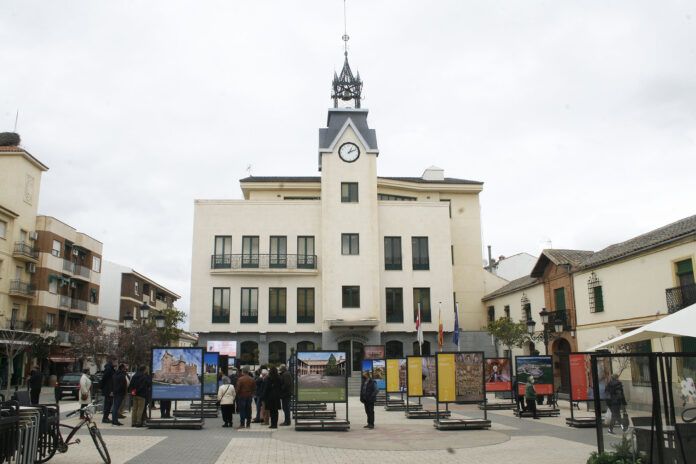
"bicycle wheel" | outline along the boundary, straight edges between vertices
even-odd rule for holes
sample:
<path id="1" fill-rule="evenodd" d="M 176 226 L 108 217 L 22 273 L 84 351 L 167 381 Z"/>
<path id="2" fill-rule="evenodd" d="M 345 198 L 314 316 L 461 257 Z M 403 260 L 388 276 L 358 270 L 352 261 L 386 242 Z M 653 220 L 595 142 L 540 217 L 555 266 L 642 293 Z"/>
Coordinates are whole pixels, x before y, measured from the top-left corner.
<path id="1" fill-rule="evenodd" d="M 111 459 L 99 429 L 97 428 L 96 424 L 91 424 L 89 427 L 89 432 L 100 455 L 106 464 L 111 464 Z"/>

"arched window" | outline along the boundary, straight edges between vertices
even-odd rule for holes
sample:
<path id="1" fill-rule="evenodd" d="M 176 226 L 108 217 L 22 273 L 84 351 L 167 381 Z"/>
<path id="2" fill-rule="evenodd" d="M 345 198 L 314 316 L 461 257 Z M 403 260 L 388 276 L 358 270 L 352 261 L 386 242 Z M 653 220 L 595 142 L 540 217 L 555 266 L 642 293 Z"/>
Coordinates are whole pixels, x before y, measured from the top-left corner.
<path id="1" fill-rule="evenodd" d="M 259 355 L 258 344 L 253 341 L 245 341 L 241 343 L 240 350 L 240 354 L 239 359 L 242 364 L 252 364 L 254 365 L 259 364 Z"/>
<path id="2" fill-rule="evenodd" d="M 297 352 L 315 351 L 315 345 L 313 342 L 309 341 L 302 341 L 297 343 Z"/>
<path id="3" fill-rule="evenodd" d="M 421 353 L 419 345 L 417 341 L 413 343 L 413 351 L 414 355 L 419 356 L 417 355 L 428 356 L 430 355 L 430 342 L 426 341 L 423 342 L 422 347 L 422 355 Z"/>
<path id="4" fill-rule="evenodd" d="M 403 343 L 396 340 L 386 342 L 386 358 L 403 358 Z"/>
<path id="5" fill-rule="evenodd" d="M 269 343 L 269 355 L 268 359 L 269 363 L 274 364 L 282 364 L 286 363 L 287 359 L 286 354 L 286 344 L 281 341 L 277 341 Z"/>

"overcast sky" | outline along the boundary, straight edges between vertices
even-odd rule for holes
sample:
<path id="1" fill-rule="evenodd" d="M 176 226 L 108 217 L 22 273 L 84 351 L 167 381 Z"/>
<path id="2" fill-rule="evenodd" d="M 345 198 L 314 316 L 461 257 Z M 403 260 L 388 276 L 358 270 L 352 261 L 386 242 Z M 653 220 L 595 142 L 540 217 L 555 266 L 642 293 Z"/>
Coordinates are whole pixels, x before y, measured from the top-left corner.
<path id="1" fill-rule="evenodd" d="M 365 103 L 380 146 L 379 175 L 418 176 L 429 164 L 443 167 L 447 176 L 485 181 L 481 196 L 483 245 L 492 244 L 494 256 L 526 251 L 536 255 L 547 239 L 557 248 L 596 250 L 696 213 L 693 183 L 696 170 L 696 3 L 684 1 L 446 1 L 348 0 L 350 63 L 364 80 Z M 52 215 L 103 242 L 105 259 L 131 266 L 182 295 L 179 307 L 188 310 L 193 204 L 195 198 L 241 198 L 238 181 L 251 163 L 253 175 L 317 175 L 317 129 L 325 124 L 333 72 L 342 66 L 343 9 L 341 0 L 253 1 L 56 1 L 0 0 L 0 131 L 13 129 L 17 109 L 23 146 L 51 168 L 42 178 L 39 213 Z"/>

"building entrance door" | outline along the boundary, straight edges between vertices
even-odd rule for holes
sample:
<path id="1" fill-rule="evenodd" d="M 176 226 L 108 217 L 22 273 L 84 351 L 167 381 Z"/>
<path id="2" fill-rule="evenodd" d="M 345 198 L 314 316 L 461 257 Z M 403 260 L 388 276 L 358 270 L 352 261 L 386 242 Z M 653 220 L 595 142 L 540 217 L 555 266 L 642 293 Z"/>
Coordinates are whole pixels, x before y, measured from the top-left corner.
<path id="1" fill-rule="evenodd" d="M 338 350 L 347 352 L 347 365 L 351 366 L 348 375 L 350 375 L 354 372 L 360 372 L 362 364 L 363 358 L 364 347 L 363 343 L 355 340 L 345 340 L 338 343 Z"/>

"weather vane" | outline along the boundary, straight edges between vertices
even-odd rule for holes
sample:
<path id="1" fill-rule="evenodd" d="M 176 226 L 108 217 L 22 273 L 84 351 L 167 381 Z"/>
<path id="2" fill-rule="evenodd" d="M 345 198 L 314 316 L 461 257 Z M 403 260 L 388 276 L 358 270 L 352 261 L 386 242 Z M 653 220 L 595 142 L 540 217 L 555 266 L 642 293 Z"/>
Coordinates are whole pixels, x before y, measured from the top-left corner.
<path id="1" fill-rule="evenodd" d="M 347 51 L 348 41 L 350 38 L 348 34 L 347 33 L 347 25 L 346 4 L 346 0 L 344 0 L 344 33 L 342 37 L 342 39 L 344 42 L 344 53 L 347 57 Z"/>

